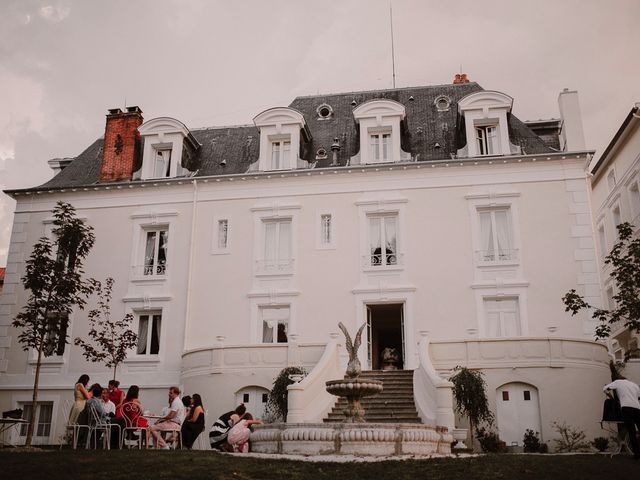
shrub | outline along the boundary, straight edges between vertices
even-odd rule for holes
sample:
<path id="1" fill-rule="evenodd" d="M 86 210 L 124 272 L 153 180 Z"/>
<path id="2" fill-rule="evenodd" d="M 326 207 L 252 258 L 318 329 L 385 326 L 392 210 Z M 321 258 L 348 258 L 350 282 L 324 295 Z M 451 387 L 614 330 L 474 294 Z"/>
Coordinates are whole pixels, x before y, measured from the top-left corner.
<path id="1" fill-rule="evenodd" d="M 535 432 L 531 429 L 526 429 L 523 440 L 523 449 L 525 453 L 535 453 L 540 452 L 541 444 L 539 436 L 539 432 Z"/>
<path id="2" fill-rule="evenodd" d="M 490 427 L 493 425 L 493 415 L 489 408 L 489 404 L 485 390 L 486 386 L 482 373 L 478 371 L 468 369 L 465 367 L 456 366 L 454 370 L 456 373 L 449 379 L 453 384 L 453 393 L 456 411 L 461 415 L 467 417 L 469 420 L 471 436 L 471 444 L 473 445 L 473 436 L 474 428 L 477 433 L 479 425 L 484 423 Z"/>
<path id="3" fill-rule="evenodd" d="M 591 442 L 594 447 L 600 452 L 602 452 L 606 451 L 609 447 L 609 439 L 604 437 L 597 437 Z"/>
<path id="4" fill-rule="evenodd" d="M 288 377 L 291 375 L 302 375 L 306 376 L 307 372 L 301 367 L 285 367 L 278 375 L 274 381 L 273 386 L 269 394 L 266 408 L 265 417 L 273 421 L 279 420 L 286 421 L 288 410 L 288 392 L 287 387 L 295 382 Z"/>
<path id="5" fill-rule="evenodd" d="M 484 453 L 501 453 L 506 452 L 506 444 L 501 440 L 496 432 L 488 431 L 484 428 L 480 428 L 476 430 L 477 439 Z"/>
<path id="6" fill-rule="evenodd" d="M 587 451 L 590 449 L 590 445 L 586 440 L 586 436 L 583 431 L 568 425 L 564 422 L 561 423 L 553 422 L 551 427 L 559 434 L 560 438 L 554 440 L 557 452 L 572 452 Z"/>

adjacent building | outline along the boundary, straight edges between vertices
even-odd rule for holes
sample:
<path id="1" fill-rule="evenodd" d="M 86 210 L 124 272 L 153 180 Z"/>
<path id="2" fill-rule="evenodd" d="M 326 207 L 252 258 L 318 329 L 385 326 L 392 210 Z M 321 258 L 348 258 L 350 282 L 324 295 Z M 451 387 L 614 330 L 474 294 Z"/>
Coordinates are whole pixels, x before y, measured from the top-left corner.
<path id="1" fill-rule="evenodd" d="M 69 201 L 95 230 L 96 244 L 86 263 L 87 274 L 99 279 L 115 277 L 113 315 L 133 314 L 140 341 L 121 370 L 122 386 L 140 385 L 144 407 L 159 411 L 166 400 L 166 389 L 174 383 L 202 395 L 211 419 L 242 401 L 260 415 L 274 377 L 287 365 L 300 365 L 312 373 L 292 389 L 292 419 L 317 422 L 326 416 L 334 401 L 324 390 L 324 381 L 339 373 L 346 361 L 336 323 L 341 321 L 352 331 L 367 322 L 360 358 L 365 369 L 380 369 L 383 349 L 395 348 L 399 355 L 396 368 L 414 370 L 415 405 L 423 422 L 454 426 L 450 386 L 445 379 L 458 364 L 483 370 L 501 437 L 509 444 L 521 443 L 525 428 L 534 428 L 548 441 L 553 435 L 550 422 L 561 419 L 597 437 L 603 385 L 608 379 L 607 346 L 592 341 L 595 326 L 588 315 L 567 316 L 560 297 L 573 287 L 595 303 L 601 296 L 589 201 L 588 164 L 593 153 L 585 148 L 577 92 L 564 91 L 558 96 L 560 119 L 524 123 L 514 116 L 512 97 L 458 77 L 454 84 L 298 97 L 289 105 L 258 113 L 250 126 L 191 128 L 173 117 L 144 120 L 139 107 L 109 110 L 104 135 L 76 157 L 51 163 L 58 174 L 42 186 L 5 192 L 17 201 L 0 316 L 0 409 L 29 405 L 35 356 L 22 350 L 10 322 L 28 298 L 19 281 L 32 246 L 41 235 L 51 235 L 51 210 L 57 200 Z M 66 402 L 71 401 L 74 382 L 82 372 L 103 383 L 110 375 L 100 365 L 87 363 L 76 346 L 68 345 L 44 360 L 37 441 L 55 444 L 64 430 Z M 85 313 L 76 311 L 70 320 L 70 337 L 86 335 Z"/>

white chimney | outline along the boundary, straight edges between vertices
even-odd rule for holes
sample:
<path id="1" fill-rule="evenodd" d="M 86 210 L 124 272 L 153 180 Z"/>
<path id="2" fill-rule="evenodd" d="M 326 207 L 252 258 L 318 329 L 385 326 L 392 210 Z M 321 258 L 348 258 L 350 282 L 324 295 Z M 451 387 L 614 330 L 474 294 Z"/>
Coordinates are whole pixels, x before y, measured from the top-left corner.
<path id="1" fill-rule="evenodd" d="M 586 149 L 585 143 L 581 113 L 577 91 L 566 88 L 559 94 L 558 101 L 560 114 L 562 121 L 562 125 L 560 133 L 560 146 L 563 151 L 581 151 Z"/>

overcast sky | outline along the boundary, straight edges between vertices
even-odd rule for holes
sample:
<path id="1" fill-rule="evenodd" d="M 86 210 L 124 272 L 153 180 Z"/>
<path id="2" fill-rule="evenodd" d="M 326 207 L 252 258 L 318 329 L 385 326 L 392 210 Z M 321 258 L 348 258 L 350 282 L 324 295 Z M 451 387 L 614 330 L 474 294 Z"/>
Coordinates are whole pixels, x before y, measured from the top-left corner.
<path id="1" fill-rule="evenodd" d="M 77 155 L 103 133 L 107 108 L 140 105 L 147 120 L 159 116 L 174 116 L 190 128 L 251 123 L 252 117 L 267 107 L 286 105 L 297 95 L 386 88 L 392 87 L 388 0 L 288 0 L 274 1 L 146 0 L 0 0 L 0 189 L 28 187 L 44 183 L 52 174 L 47 159 Z M 558 117 L 557 95 L 565 86 L 579 91 L 587 146 L 601 152 L 633 105 L 640 100 L 640 1 L 636 0 L 503 0 L 439 0 L 393 0 L 397 87 L 449 83 L 460 68 L 486 89 L 500 90 L 514 98 L 514 114 L 522 120 Z M 15 202 L 0 193 L 0 266 L 5 265 Z"/>

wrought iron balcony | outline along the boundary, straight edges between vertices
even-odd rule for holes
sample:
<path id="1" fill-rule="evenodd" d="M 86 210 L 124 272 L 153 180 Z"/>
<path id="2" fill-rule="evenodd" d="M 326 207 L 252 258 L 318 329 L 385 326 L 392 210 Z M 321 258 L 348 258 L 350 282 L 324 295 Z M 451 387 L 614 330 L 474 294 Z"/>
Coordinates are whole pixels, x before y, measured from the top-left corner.
<path id="1" fill-rule="evenodd" d="M 519 260 L 519 250 L 515 249 L 506 250 L 505 248 L 501 250 L 482 250 L 476 251 L 476 258 L 479 263 L 493 263 L 510 262 L 514 262 Z"/>
<path id="2" fill-rule="evenodd" d="M 151 264 L 137 265 L 132 267 L 134 277 L 162 277 L 166 276 L 167 272 L 167 263 L 161 264 Z"/>
<path id="3" fill-rule="evenodd" d="M 285 274 L 292 273 L 294 265 L 294 259 L 269 259 L 271 260 L 260 259 L 255 262 L 256 273 L 263 274 Z"/>

